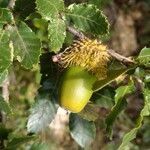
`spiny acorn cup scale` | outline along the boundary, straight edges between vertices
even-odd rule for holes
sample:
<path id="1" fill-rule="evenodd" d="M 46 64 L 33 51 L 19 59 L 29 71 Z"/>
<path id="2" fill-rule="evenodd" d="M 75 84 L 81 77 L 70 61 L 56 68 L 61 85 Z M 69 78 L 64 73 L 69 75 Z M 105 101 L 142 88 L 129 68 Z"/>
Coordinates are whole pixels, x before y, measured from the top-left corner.
<path id="1" fill-rule="evenodd" d="M 88 102 L 93 93 L 92 87 L 96 80 L 96 78 L 95 76 L 91 74 L 83 68 L 81 67 L 69 67 L 63 74 L 59 89 L 59 102 L 62 107 L 72 112 L 77 113 L 81 111 L 85 106 Z"/>

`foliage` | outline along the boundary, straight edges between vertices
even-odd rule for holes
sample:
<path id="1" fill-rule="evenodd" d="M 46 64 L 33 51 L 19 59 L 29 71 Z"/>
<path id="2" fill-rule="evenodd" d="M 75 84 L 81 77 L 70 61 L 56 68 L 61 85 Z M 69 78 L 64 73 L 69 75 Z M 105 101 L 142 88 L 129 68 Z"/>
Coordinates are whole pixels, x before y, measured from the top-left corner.
<path id="1" fill-rule="evenodd" d="M 74 26 L 78 28 L 83 31 L 93 33 L 91 34 L 99 35 L 103 35 L 108 33 L 109 26 L 108 22 L 106 18 L 100 10 L 98 9 L 93 5 L 79 4 L 80 5 L 73 4 L 68 7 L 68 10 L 66 14 L 67 19 L 69 22 L 73 22 Z"/>
<path id="2" fill-rule="evenodd" d="M 9 47 L 9 37 L 5 30 L 1 30 L 0 37 L 1 37 L 0 42 L 0 47 L 1 51 L 0 58 L 0 64 L 1 68 L 0 66 L 0 71 L 1 75 L 3 75 L 9 67 L 11 63 L 12 59 L 12 56 L 11 51 Z"/>
<path id="3" fill-rule="evenodd" d="M 148 67 L 150 67 L 150 51 L 149 53 L 150 49 L 150 48 L 143 48 L 140 53 L 138 57 L 139 58 L 137 58 L 140 63 L 140 64 L 144 65 Z"/>
<path id="4" fill-rule="evenodd" d="M 50 99 L 48 95 L 46 94 L 42 94 L 38 96 L 34 107 L 33 107 L 31 111 L 31 115 L 29 117 L 27 125 L 28 131 L 29 132 L 37 133 L 41 131 L 47 127 L 48 127 L 48 126 L 53 119 L 56 113 L 56 108 L 52 101 L 48 100 Z"/>
<path id="5" fill-rule="evenodd" d="M 51 21 L 48 27 L 49 37 L 51 51 L 52 51 L 56 52 L 60 50 L 61 47 L 62 49 L 62 45 L 65 39 L 66 35 L 66 27 L 65 22 L 61 19 L 57 18 L 59 19 L 55 19 L 51 20 Z"/>
<path id="6" fill-rule="evenodd" d="M 8 114 L 11 113 L 11 109 L 9 105 L 6 101 L 5 102 L 3 98 L 0 94 L 0 110 Z"/>
<path id="7" fill-rule="evenodd" d="M 18 27 L 15 26 L 14 28 L 10 29 L 11 35 L 10 39 L 11 39 L 13 43 L 13 47 L 15 51 L 14 52 L 14 58 L 18 60 L 25 68 L 29 69 L 33 68 L 33 65 L 37 64 L 39 59 L 40 51 L 40 41 L 31 30 L 25 23 L 21 22 L 20 23 Z"/>
<path id="8" fill-rule="evenodd" d="M 135 138 L 137 133 L 139 129 L 142 125 L 142 121 L 143 121 L 145 116 L 149 116 L 150 114 L 150 101 L 149 103 L 150 99 L 150 91 L 149 89 L 145 89 L 144 92 L 144 106 L 142 110 L 138 119 L 137 120 L 135 128 L 134 128 L 130 131 L 124 135 L 121 145 L 119 146 L 119 150 L 123 149 L 127 147 L 128 147 L 129 142 L 133 140 Z"/>
<path id="9" fill-rule="evenodd" d="M 59 12 L 63 11 L 64 9 L 64 2 L 61 0 L 43 0 L 45 1 L 41 0 L 37 0 L 36 2 L 37 8 L 40 13 L 45 19 L 50 20 L 53 18 L 58 17 Z"/>
<path id="10" fill-rule="evenodd" d="M 0 0 L 0 88 L 0 150 L 2 142 L 2 149 L 17 149 L 15 148 L 25 149 L 28 142 L 28 149 L 34 150 L 49 149 L 51 143 L 47 144 L 41 137 L 45 132 L 50 130 L 49 126 L 57 114 L 58 103 L 59 101 L 58 97 L 59 85 L 61 83 L 62 69 L 58 64 L 52 61 L 52 56 L 64 50 L 68 44 L 72 43 L 74 37 L 68 33 L 68 27 L 72 26 L 90 36 L 96 38 L 102 37 L 109 34 L 109 24 L 107 18 L 100 9 L 112 0 L 103 1 L 91 0 L 85 1 L 88 3 L 76 3 L 66 6 L 66 2 L 62 0 L 17 0 L 11 10 L 8 6 L 10 1 L 6 0 Z M 139 134 L 140 130 L 148 128 L 142 125 L 145 120 L 150 114 L 150 73 L 149 69 L 150 65 L 150 48 L 144 47 L 137 56 L 133 58 L 134 64 L 127 66 L 116 60 L 112 59 L 108 67 L 107 78 L 95 82 L 92 89 L 93 94 L 90 101 L 80 113 L 76 114 L 70 113 L 69 122 L 69 132 L 72 138 L 82 147 L 87 147 L 96 139 L 97 131 L 101 126 L 109 135 L 110 139 L 114 140 L 113 129 L 114 131 L 117 122 L 122 115 L 127 116 L 126 110 L 129 104 L 128 99 L 131 95 L 140 94 L 143 106 L 135 120 L 128 118 L 126 130 L 118 136 L 122 138 L 119 149 L 131 148 L 135 144 L 133 140 Z M 5 98 L 3 98 L 4 86 L 6 79 L 10 79 L 9 95 L 10 93 L 10 102 L 6 102 Z M 97 122 L 103 120 L 100 127 L 96 126 Z M 100 113 L 107 110 L 107 116 Z M 142 136 L 148 137 L 149 131 Z M 10 119 L 3 119 L 3 116 Z M 127 78 L 124 77 L 126 73 Z M 120 136 L 124 134 L 123 138 Z"/>
<path id="11" fill-rule="evenodd" d="M 124 97 L 128 94 L 132 94 L 130 93 L 134 92 L 134 87 L 133 83 L 131 83 L 125 86 L 121 86 L 118 88 L 117 88 L 115 92 L 116 92 L 115 97 L 114 95 L 115 104 L 112 108 L 111 112 L 110 113 L 107 117 L 106 120 L 107 127 L 106 129 L 107 131 L 110 135 L 111 137 L 111 132 L 112 126 L 116 118 L 123 109 L 126 103 Z"/>
<path id="12" fill-rule="evenodd" d="M 35 139 L 35 137 L 33 136 L 24 136 L 26 137 L 21 137 L 13 138 L 7 145 L 6 149 L 10 149 L 14 148 L 14 149 L 18 147 L 18 146 L 31 140 Z"/>
<path id="13" fill-rule="evenodd" d="M 85 147 L 89 145 L 94 139 L 95 137 L 95 133 L 96 131 L 95 126 L 93 122 L 90 122 L 81 118 L 75 114 L 71 114 L 70 116 L 70 120 L 69 125 L 70 131 L 72 136 L 80 146 Z"/>

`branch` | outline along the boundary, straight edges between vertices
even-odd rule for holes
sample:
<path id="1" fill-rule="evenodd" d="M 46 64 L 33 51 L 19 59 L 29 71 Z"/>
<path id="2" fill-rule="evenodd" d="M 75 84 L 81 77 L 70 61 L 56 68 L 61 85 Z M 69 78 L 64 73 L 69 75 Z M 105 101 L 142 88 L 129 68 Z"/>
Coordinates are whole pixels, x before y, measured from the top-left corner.
<path id="1" fill-rule="evenodd" d="M 15 0 L 10 0 L 8 4 L 7 8 L 12 9 L 13 9 L 15 4 Z"/>
<path id="2" fill-rule="evenodd" d="M 2 87 L 2 95 L 5 101 L 8 102 L 9 98 L 9 88 L 8 90 L 9 83 L 9 79 L 8 78 L 3 82 Z M 0 123 L 4 124 L 5 123 L 6 117 L 4 112 L 0 111 Z M 0 149 L 4 149 L 4 139 L 0 139 Z"/>
<path id="3" fill-rule="evenodd" d="M 131 59 L 123 56 L 117 53 L 113 50 L 109 49 L 108 51 L 109 55 L 110 55 L 114 58 L 126 65 L 134 64 L 135 62 Z"/>
<path id="4" fill-rule="evenodd" d="M 128 58 L 117 53 L 113 50 L 109 49 L 111 50 L 108 50 L 109 55 L 110 55 L 114 58 L 126 65 L 134 64 L 134 61 L 129 58 Z M 86 36 L 81 32 L 80 32 L 76 29 L 72 27 L 68 26 L 67 29 L 69 32 L 76 36 L 80 39 L 86 38 Z M 59 61 L 61 57 L 61 52 L 60 54 L 53 56 L 52 60 L 55 62 L 58 62 Z"/>
<path id="5" fill-rule="evenodd" d="M 79 38 L 79 39 L 83 39 L 87 37 L 83 34 L 83 33 L 76 30 L 75 28 L 68 26 L 67 28 L 67 32 L 68 31 Z"/>
<path id="6" fill-rule="evenodd" d="M 7 103 L 9 103 L 9 78 L 7 77 L 3 82 L 1 89 L 2 89 L 2 96 Z M 0 112 L 0 122 L 5 123 L 5 118 L 6 120 L 5 115 L 3 112 Z"/>
<path id="7" fill-rule="evenodd" d="M 4 99 L 8 104 L 9 100 L 9 79 L 8 76 L 4 82 L 3 81 L 2 90 L 2 95 Z"/>

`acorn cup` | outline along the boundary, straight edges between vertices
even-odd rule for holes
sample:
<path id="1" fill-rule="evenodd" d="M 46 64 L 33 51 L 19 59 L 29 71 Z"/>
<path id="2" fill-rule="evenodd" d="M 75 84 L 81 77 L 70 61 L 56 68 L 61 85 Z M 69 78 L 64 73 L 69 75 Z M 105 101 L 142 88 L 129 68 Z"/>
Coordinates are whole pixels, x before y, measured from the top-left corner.
<path id="1" fill-rule="evenodd" d="M 67 48 L 61 55 L 61 59 L 59 63 L 63 68 L 67 68 L 64 72 L 60 83 L 59 92 L 59 100 L 60 106 L 72 112 L 77 113 L 81 111 L 85 106 L 87 104 L 93 93 L 92 89 L 93 85 L 97 80 L 101 80 L 106 78 L 107 76 L 107 64 L 110 59 L 110 57 L 106 50 L 106 46 L 102 44 L 96 40 L 92 40 L 87 38 L 79 41 L 75 41 L 73 45 Z"/>

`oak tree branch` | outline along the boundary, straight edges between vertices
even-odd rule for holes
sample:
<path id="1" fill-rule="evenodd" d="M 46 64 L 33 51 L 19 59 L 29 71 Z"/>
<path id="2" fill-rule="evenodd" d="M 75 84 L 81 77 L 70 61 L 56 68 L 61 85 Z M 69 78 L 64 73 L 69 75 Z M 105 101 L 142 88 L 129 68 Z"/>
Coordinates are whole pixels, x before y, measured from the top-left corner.
<path id="1" fill-rule="evenodd" d="M 131 59 L 121 55 L 115 52 L 114 50 L 110 49 L 108 51 L 109 55 L 110 55 L 114 58 L 126 65 L 134 64 L 134 61 Z M 76 36 L 80 39 L 86 38 L 86 36 L 81 32 L 80 32 L 76 29 L 72 27 L 68 26 L 67 29 L 69 32 Z M 60 58 L 60 53 L 59 56 Z M 56 57 L 54 56 L 55 59 Z M 56 63 L 56 59 L 55 60 Z"/>

